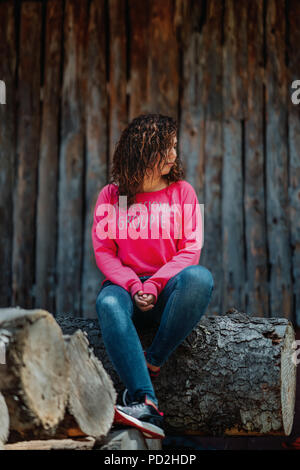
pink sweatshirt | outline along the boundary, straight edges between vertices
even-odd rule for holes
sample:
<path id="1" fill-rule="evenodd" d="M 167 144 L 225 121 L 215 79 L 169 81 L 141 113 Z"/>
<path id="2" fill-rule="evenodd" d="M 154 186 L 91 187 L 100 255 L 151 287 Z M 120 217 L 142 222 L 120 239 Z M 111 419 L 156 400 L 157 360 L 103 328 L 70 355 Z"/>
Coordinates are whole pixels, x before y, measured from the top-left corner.
<path id="1" fill-rule="evenodd" d="M 132 297 L 140 290 L 148 294 L 154 294 L 156 303 L 158 297 L 170 278 L 189 265 L 197 265 L 199 262 L 203 239 L 201 210 L 196 193 L 191 184 L 184 180 L 171 183 L 168 187 L 158 191 L 138 193 L 136 197 L 136 204 L 127 208 L 127 199 L 124 195 L 125 204 L 124 208 L 121 203 L 122 195 L 119 204 L 116 184 L 107 184 L 99 193 L 94 212 L 94 218 L 92 230 L 92 240 L 96 263 L 98 267 L 106 277 L 101 284 L 108 280 L 122 287 L 130 293 Z M 152 276 L 142 283 L 138 276 Z"/>

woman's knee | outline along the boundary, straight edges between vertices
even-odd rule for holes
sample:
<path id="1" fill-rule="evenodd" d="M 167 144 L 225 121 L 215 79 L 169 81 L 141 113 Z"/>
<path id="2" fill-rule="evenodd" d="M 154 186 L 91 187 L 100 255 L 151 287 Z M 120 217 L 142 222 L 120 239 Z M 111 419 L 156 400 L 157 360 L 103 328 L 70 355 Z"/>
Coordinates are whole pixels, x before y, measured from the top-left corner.
<path id="1" fill-rule="evenodd" d="M 193 287 L 200 288 L 206 290 L 210 292 L 214 289 L 214 280 L 212 275 L 210 271 L 206 267 L 199 265 L 190 265 L 182 270 L 180 273 L 180 280 L 189 291 Z"/>
<path id="2" fill-rule="evenodd" d="M 116 286 L 108 286 L 100 292 L 96 300 L 96 309 L 98 317 L 100 322 L 109 319 L 109 322 L 120 321 L 123 315 L 131 315 L 133 308 L 132 302 L 130 296 L 128 292 L 121 288 L 116 288 Z"/>

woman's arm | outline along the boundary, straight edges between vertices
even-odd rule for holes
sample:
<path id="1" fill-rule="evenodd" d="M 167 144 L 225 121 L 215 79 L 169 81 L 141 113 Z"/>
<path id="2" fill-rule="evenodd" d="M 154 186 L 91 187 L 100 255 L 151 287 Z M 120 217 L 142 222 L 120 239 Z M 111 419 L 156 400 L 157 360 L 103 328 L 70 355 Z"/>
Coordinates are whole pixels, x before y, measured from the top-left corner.
<path id="1" fill-rule="evenodd" d="M 99 226 L 97 227 L 104 215 L 98 215 L 104 212 L 100 210 L 100 204 L 110 204 L 113 209 L 113 206 L 109 189 L 109 185 L 106 185 L 100 192 L 95 206 L 92 230 L 92 241 L 96 263 L 101 272 L 112 282 L 122 287 L 130 293 L 132 298 L 138 291 L 144 289 L 141 281 L 135 272 L 129 267 L 123 265 L 117 254 L 117 246 L 113 238 L 106 237 L 102 240 L 99 236 Z"/>
<path id="2" fill-rule="evenodd" d="M 203 241 L 201 208 L 194 188 L 189 184 L 187 184 L 188 190 L 182 203 L 182 217 L 185 224 L 183 223 L 182 238 L 178 239 L 176 255 L 159 269 L 149 278 L 143 283 L 143 291 L 147 294 L 154 294 L 156 303 L 158 296 L 165 286 L 170 278 L 174 276 L 184 268 L 191 265 L 197 265 L 199 262 Z"/>

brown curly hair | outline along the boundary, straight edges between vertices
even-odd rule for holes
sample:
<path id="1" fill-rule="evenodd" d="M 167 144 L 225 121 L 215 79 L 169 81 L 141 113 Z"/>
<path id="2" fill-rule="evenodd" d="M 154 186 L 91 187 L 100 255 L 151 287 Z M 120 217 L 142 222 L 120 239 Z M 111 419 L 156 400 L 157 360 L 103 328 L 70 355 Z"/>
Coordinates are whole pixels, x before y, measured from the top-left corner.
<path id="1" fill-rule="evenodd" d="M 177 121 L 171 117 L 158 114 L 141 114 L 132 120 L 127 127 L 123 130 L 119 140 L 116 145 L 113 157 L 113 164 L 109 183 L 114 183 L 118 185 L 118 196 L 127 196 L 127 205 L 128 207 L 135 202 L 135 195 L 141 191 L 146 171 L 153 173 L 154 166 L 158 162 L 159 168 L 167 161 L 168 155 L 177 134 L 178 126 Z M 168 174 L 162 176 L 169 184 L 178 181 L 184 177 L 184 172 L 181 160 L 177 155 L 175 162 Z M 158 159 L 158 154 L 160 154 L 160 158 Z"/>

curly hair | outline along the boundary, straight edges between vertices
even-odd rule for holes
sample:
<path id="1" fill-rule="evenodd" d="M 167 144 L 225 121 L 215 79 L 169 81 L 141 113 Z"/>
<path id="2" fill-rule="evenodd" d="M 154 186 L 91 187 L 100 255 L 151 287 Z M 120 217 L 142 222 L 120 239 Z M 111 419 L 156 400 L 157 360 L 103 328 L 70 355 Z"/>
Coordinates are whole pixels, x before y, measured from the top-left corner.
<path id="1" fill-rule="evenodd" d="M 176 120 L 171 117 L 158 114 L 142 114 L 132 120 L 129 124 L 123 131 L 118 142 L 117 142 L 113 156 L 113 163 L 110 183 L 114 183 L 118 185 L 118 196 L 127 196 L 127 203 L 128 207 L 135 202 L 135 195 L 140 192 L 143 184 L 144 178 L 149 172 L 153 174 L 154 167 L 157 161 L 160 169 L 167 161 L 169 153 L 177 133 L 178 126 Z M 181 160 L 177 155 L 175 162 L 168 174 L 162 176 L 169 184 L 178 181 L 184 177 L 184 172 Z"/>

